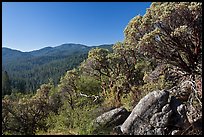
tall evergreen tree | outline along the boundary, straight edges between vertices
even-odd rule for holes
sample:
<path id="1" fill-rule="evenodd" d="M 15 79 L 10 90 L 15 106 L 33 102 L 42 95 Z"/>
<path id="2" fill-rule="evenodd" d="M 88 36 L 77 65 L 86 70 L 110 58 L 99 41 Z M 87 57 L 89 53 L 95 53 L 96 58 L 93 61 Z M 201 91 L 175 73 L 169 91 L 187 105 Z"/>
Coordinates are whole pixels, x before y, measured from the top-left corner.
<path id="1" fill-rule="evenodd" d="M 2 96 L 6 95 L 10 95 L 11 93 L 11 85 L 9 77 L 7 71 L 3 71 L 2 74 Z"/>

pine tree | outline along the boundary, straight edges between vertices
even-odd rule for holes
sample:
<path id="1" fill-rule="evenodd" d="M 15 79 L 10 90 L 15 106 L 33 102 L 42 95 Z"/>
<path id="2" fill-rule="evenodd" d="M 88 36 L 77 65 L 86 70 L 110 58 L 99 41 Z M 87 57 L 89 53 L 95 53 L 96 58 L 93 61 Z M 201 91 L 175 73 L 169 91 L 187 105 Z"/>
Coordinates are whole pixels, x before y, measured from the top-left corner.
<path id="1" fill-rule="evenodd" d="M 11 85 L 9 77 L 7 72 L 5 71 L 3 71 L 2 74 L 2 96 L 6 95 L 10 95 L 11 93 Z"/>

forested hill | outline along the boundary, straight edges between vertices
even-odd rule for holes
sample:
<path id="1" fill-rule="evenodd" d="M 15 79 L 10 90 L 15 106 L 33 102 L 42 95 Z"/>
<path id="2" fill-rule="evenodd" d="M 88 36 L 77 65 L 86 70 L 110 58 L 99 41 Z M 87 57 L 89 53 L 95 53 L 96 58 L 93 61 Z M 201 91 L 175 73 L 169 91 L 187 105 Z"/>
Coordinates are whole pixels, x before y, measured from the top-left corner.
<path id="1" fill-rule="evenodd" d="M 63 44 L 59 46 L 53 47 L 46 47 L 41 49 L 28 52 L 23 52 L 3 47 L 2 50 L 2 64 L 3 70 L 8 72 L 9 77 L 11 81 L 12 88 L 15 90 L 23 92 L 26 91 L 33 91 L 37 89 L 42 84 L 48 82 L 49 78 L 51 78 L 54 80 L 55 84 L 58 83 L 59 79 L 66 71 L 74 68 L 80 64 L 83 60 L 87 58 L 88 51 L 93 48 L 99 47 L 102 48 L 110 49 L 111 50 L 112 45 L 104 45 L 94 46 L 90 47 L 85 45 L 69 43 L 70 44 Z"/>
<path id="2" fill-rule="evenodd" d="M 15 62 L 9 61 L 5 68 L 10 71 L 2 71 L 2 93 L 10 93 L 9 80 L 8 74 L 12 78 L 22 78 L 28 82 L 33 82 L 30 87 L 40 85 L 34 94 L 30 94 L 12 93 L 9 95 L 2 96 L 2 135 L 202 135 L 202 37 L 202 2 L 153 2 L 144 15 L 136 15 L 127 25 L 124 31 L 124 41 L 113 44 L 111 52 L 106 49 L 100 48 L 96 48 L 92 49 L 82 45 L 64 45 L 54 48 L 49 47 L 41 50 L 28 53 L 24 53 L 16 51 L 10 51 L 17 54 L 6 54 L 16 58 Z M 55 80 L 61 75 L 60 82 L 55 86 L 52 81 L 47 82 L 49 75 Z M 99 47 L 109 47 L 106 44 Z"/>

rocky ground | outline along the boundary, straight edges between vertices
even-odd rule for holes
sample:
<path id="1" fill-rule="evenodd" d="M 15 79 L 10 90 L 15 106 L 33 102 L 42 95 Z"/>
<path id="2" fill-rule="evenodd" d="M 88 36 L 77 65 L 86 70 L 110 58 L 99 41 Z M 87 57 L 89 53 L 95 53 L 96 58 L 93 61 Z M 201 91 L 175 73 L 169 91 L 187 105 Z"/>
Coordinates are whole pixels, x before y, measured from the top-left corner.
<path id="1" fill-rule="evenodd" d="M 97 130 L 101 130 L 105 127 L 109 129 L 111 134 L 122 135 L 171 135 L 194 134 L 202 134 L 202 113 L 199 113 L 194 107 L 189 105 L 188 103 L 184 103 L 177 98 L 175 96 L 171 95 L 171 91 L 163 90 L 159 90 L 151 92 L 141 99 L 131 112 L 129 112 L 123 107 L 113 109 L 97 117 L 93 123 Z M 197 118 L 192 116 L 197 112 Z"/>

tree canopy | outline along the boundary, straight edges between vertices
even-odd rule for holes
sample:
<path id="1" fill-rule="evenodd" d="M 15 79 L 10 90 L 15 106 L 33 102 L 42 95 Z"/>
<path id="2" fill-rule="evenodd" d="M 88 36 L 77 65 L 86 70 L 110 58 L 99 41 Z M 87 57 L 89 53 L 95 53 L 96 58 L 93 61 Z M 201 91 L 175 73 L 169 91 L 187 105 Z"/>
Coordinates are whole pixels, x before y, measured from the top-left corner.
<path id="1" fill-rule="evenodd" d="M 36 93 L 24 95 L 19 93 L 4 96 L 2 99 L 2 127 L 3 134 L 35 134 L 40 131 L 47 132 L 48 130 L 71 131 L 76 130 L 77 134 L 91 134 L 95 133 L 91 123 L 98 113 L 101 113 L 96 109 L 107 108 L 113 108 L 122 106 L 131 110 L 135 105 L 145 94 L 154 90 L 170 90 L 183 84 L 182 81 L 187 79 L 184 84 L 191 83 L 192 87 L 188 87 L 188 99 L 192 101 L 190 104 L 198 110 L 202 110 L 202 102 L 196 104 L 195 100 L 199 101 L 202 96 L 202 87 L 201 83 L 202 71 L 202 3 L 196 2 L 153 2 L 146 12 L 143 16 L 138 15 L 132 19 L 124 30 L 125 38 L 123 42 L 118 42 L 114 44 L 111 50 L 100 48 L 92 48 L 88 53 L 88 57 L 77 67 L 66 72 L 64 76 L 61 76 L 60 82 L 55 88 L 53 80 L 46 80 L 50 83 L 41 85 Z M 2 90 L 3 94 L 10 94 L 10 88 L 9 77 L 6 72 L 2 73 L 2 82 L 3 86 Z M 191 81 L 190 76 L 195 76 L 196 80 Z M 99 134 L 104 130 L 100 129 Z M 182 92 L 179 88 L 177 92 Z"/>
<path id="2" fill-rule="evenodd" d="M 198 64 L 201 62 L 202 48 L 202 3 L 196 2 L 153 2 L 150 7 L 146 12 L 145 16 L 137 16 L 132 19 L 129 23 L 124 32 L 125 34 L 125 40 L 124 42 L 128 45 L 134 45 L 134 48 L 136 48 L 142 53 L 147 56 L 156 58 L 165 63 L 171 64 L 178 67 L 183 70 L 190 74 L 195 73 L 201 74 L 201 69 Z"/>

